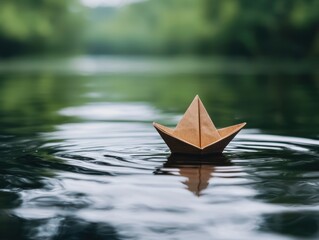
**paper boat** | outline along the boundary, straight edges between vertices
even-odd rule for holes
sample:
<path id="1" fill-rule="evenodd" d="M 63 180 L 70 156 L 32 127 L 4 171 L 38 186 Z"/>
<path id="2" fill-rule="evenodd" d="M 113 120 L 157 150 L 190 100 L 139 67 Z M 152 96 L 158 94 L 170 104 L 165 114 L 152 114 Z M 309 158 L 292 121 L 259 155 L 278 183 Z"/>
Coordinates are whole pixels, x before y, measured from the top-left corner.
<path id="1" fill-rule="evenodd" d="M 169 128 L 154 122 L 153 124 L 156 129 L 170 149 L 172 153 L 202 154 L 221 153 L 229 143 L 246 124 L 247 123 L 242 123 L 224 128 L 217 129 L 208 114 L 199 96 L 196 96 L 175 129 Z"/>

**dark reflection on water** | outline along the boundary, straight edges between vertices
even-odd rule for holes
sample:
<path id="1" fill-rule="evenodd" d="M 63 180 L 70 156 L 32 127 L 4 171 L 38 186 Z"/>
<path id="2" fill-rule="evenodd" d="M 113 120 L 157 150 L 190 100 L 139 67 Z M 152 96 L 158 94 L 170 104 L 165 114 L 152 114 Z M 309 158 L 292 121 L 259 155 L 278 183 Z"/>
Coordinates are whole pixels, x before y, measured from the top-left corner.
<path id="1" fill-rule="evenodd" d="M 113 240 L 122 239 L 117 232 L 115 228 L 105 223 L 94 223 L 71 217 L 63 218 L 59 217 L 48 219 L 32 219 L 28 220 L 16 217 L 14 215 L 10 215 L 6 213 L 0 213 L 1 220 L 0 233 L 1 239 L 51 239 L 56 240 L 60 239 L 81 240 L 93 239 L 94 240 Z"/>
<path id="2" fill-rule="evenodd" d="M 178 174 L 186 178 L 186 180 L 182 182 L 188 187 L 186 188 L 197 196 L 200 196 L 203 190 L 205 190 L 209 184 L 209 180 L 213 177 L 213 173 L 218 170 L 217 166 L 232 166 L 231 162 L 223 155 L 201 155 L 197 156 L 178 154 L 171 154 L 168 159 L 163 165 L 163 167 L 157 169 L 154 174 L 170 175 L 174 175 Z"/>
<path id="3" fill-rule="evenodd" d="M 263 216 L 263 221 L 261 224 L 260 229 L 267 232 L 272 231 L 276 233 L 299 237 L 304 238 L 317 238 L 319 230 L 319 212 L 299 211 L 301 212 L 284 212 L 280 213 L 268 214 Z"/>
<path id="4" fill-rule="evenodd" d="M 154 74 L 150 72 L 138 75 L 116 74 L 80 76 L 76 74 L 65 75 L 52 72 L 0 74 L 0 239 L 232 239 L 282 239 L 301 238 L 318 239 L 319 166 L 318 113 L 318 77 L 316 72 L 305 75 L 279 74 L 199 74 Z M 168 149 L 151 125 L 154 120 L 172 126 L 176 124 L 195 94 L 199 94 L 218 127 L 222 127 L 244 121 L 248 122 L 247 126 L 226 149 L 223 155 L 202 157 L 170 155 Z"/>

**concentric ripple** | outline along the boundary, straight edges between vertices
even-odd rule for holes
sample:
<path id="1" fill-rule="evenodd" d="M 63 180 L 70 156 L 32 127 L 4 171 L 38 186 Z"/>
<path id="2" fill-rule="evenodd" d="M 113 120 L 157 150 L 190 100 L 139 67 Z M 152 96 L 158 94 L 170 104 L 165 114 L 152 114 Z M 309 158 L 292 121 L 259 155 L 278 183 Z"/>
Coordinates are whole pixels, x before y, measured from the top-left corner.
<path id="1" fill-rule="evenodd" d="M 167 147 L 153 128 L 151 122 L 154 115 L 159 119 L 168 123 L 174 123 L 179 116 L 166 115 L 144 103 L 95 104 L 79 107 L 67 108 L 60 111 L 61 116 L 75 117 L 76 121 L 55 126 L 55 131 L 44 133 L 40 136 L 45 143 L 39 148 L 39 153 L 26 155 L 29 166 L 41 174 L 34 181 L 41 185 L 19 191 L 20 206 L 14 210 L 14 214 L 22 219 L 29 219 L 37 230 L 29 234 L 34 239 L 53 238 L 57 235 L 67 237 L 73 234 L 83 234 L 87 231 L 94 232 L 96 237 L 107 236 L 111 239 L 250 239 L 289 239 L 280 231 L 289 225 L 294 226 L 292 219 L 305 226 L 319 224 L 319 179 L 318 154 L 319 140 L 266 134 L 256 129 L 244 129 L 226 149 L 223 155 L 202 157 L 170 155 Z M 310 237 L 318 237 L 318 229 L 310 228 Z M 69 229 L 81 229 L 76 233 Z M 303 234 L 297 229 L 295 235 Z"/>

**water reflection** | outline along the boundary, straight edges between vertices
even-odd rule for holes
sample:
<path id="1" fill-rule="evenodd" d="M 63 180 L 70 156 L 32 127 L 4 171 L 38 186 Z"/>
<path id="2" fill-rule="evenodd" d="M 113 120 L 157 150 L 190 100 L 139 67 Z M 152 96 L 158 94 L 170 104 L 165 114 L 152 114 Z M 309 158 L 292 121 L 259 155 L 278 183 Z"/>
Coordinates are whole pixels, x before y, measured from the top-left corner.
<path id="1" fill-rule="evenodd" d="M 119 235 L 116 229 L 112 226 L 106 223 L 95 223 L 89 222 L 79 219 L 72 217 L 55 217 L 55 218 L 36 220 L 30 222 L 24 227 L 27 229 L 35 229 L 34 231 L 30 231 L 26 234 L 32 239 L 40 240 L 45 239 L 73 239 L 77 240 L 92 239 L 96 239 L 113 240 L 122 239 Z"/>
<path id="2" fill-rule="evenodd" d="M 175 154 L 171 154 L 163 165 L 163 166 L 157 169 L 153 174 L 170 175 L 177 175 L 177 174 L 186 178 L 187 179 L 181 183 L 185 184 L 188 190 L 198 197 L 202 195 L 202 191 L 206 189 L 209 185 L 209 181 L 213 176 L 213 174 L 216 170 L 216 166 L 229 166 L 233 164 L 222 154 L 214 155 L 196 155 Z"/>
<path id="3" fill-rule="evenodd" d="M 96 75 L 84 76 L 55 74 L 0 74 L 0 239 L 233 239 L 286 239 L 290 237 L 317 237 L 318 222 L 319 150 L 318 132 L 315 128 L 318 124 L 318 76 L 240 75 L 151 75 Z M 201 158 L 173 155 L 167 159 L 168 148 L 152 127 L 151 121 L 159 121 L 166 125 L 175 125 L 185 110 L 185 105 L 197 92 L 207 104 L 207 109 L 220 127 L 239 121 L 249 121 L 249 128 L 240 133 L 221 156 L 206 156 Z"/>
<path id="4" fill-rule="evenodd" d="M 269 232 L 273 232 L 286 235 L 295 236 L 303 238 L 309 238 L 318 239 L 319 233 L 319 214 L 316 212 L 305 211 L 299 212 L 285 212 L 287 211 L 279 213 L 267 214 L 263 215 L 263 220 L 260 227 L 261 231 Z"/>

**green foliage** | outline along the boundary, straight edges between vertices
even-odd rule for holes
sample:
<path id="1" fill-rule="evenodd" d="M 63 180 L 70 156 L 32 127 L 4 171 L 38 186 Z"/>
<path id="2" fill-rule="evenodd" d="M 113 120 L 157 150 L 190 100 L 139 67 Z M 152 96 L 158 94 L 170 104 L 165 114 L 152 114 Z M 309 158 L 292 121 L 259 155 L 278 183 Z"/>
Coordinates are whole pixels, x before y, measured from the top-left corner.
<path id="1" fill-rule="evenodd" d="M 116 12 L 106 16 L 104 21 L 100 19 L 99 22 L 95 22 L 90 25 L 94 26 L 88 34 L 89 38 L 88 45 L 90 50 L 96 53 L 100 52 L 127 53 L 154 53 L 159 54 L 196 52 L 196 47 L 199 43 L 206 33 L 206 23 L 203 21 L 201 5 L 197 1 L 189 0 L 178 1 L 174 0 L 163 0 L 159 1 L 148 1 L 127 6 L 117 10 Z M 91 14 L 95 14 L 94 10 Z"/>
<path id="2" fill-rule="evenodd" d="M 88 47 L 91 52 L 98 53 L 135 53 L 177 54 L 181 53 L 192 54 L 208 54 L 258 56 L 262 57 L 269 56 L 294 57 L 314 57 L 319 55 L 319 0 L 279 0 L 275 1 L 263 0 L 255 1 L 245 0 L 150 0 L 137 4 L 132 4 L 106 15 L 104 19 L 94 22 L 93 26 L 88 33 Z"/>
<path id="3" fill-rule="evenodd" d="M 44 0 L 40 1 L 32 0 L 1 0 L 0 5 L 0 57 L 12 54 L 47 52 L 68 52 L 78 48 L 88 53 L 113 54 L 165 54 L 228 55 L 235 56 L 297 58 L 315 58 L 319 56 L 319 0 L 260 0 L 256 1 L 248 0 L 149 0 L 136 3 L 117 8 L 105 7 L 86 9 L 79 4 L 79 0 Z"/>
<path id="4" fill-rule="evenodd" d="M 0 3 L 0 57 L 13 54 L 22 53 L 34 53 L 43 50 L 65 50 L 75 46 L 73 44 L 79 42 L 77 38 L 78 38 L 80 32 L 81 18 L 79 18 L 80 10 L 75 1 L 53 0 L 44 0 L 40 1 L 30 0 L 25 0 L 21 1 L 17 0 L 2 0 Z"/>
<path id="5" fill-rule="evenodd" d="M 207 16 L 209 16 L 209 21 L 211 25 L 217 24 L 217 31 L 211 37 L 214 43 L 210 46 L 212 50 L 218 50 L 228 53 L 237 53 L 242 55 L 263 56 L 311 57 L 319 54 L 318 50 L 319 34 L 319 16 L 318 12 L 319 6 L 319 1 L 313 0 L 308 0 L 304 1 L 298 0 L 282 0 L 272 1 L 264 0 L 254 1 L 244 0 L 236 1 L 232 0 L 220 1 L 212 1 L 206 0 L 207 4 Z"/>

